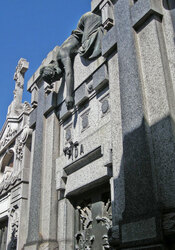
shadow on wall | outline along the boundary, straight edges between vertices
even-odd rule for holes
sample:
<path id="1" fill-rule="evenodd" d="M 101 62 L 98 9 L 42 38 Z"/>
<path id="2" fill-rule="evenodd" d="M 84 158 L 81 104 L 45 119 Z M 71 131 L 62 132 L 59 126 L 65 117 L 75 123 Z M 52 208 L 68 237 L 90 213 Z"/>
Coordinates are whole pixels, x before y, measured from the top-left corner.
<path id="1" fill-rule="evenodd" d="M 16 229 L 13 229 L 12 236 L 11 234 L 11 239 L 7 247 L 7 250 L 16 250 L 17 248 L 17 242 Z"/>
<path id="2" fill-rule="evenodd" d="M 172 133 L 172 127 L 171 118 L 168 116 L 152 126 L 150 128 L 144 119 L 143 120 L 141 126 L 133 131 L 125 135 L 123 141 L 123 155 L 121 163 L 119 176 L 114 180 L 115 194 L 115 199 L 113 203 L 113 207 L 116 212 L 113 223 L 116 224 L 133 222 L 139 220 L 147 219 L 157 215 L 168 209 L 173 209 L 175 212 L 175 173 L 174 169 L 175 163 L 175 142 Z"/>
<path id="3" fill-rule="evenodd" d="M 173 0 L 163 0 L 163 5 L 165 9 L 170 10 L 175 9 L 175 1 Z"/>

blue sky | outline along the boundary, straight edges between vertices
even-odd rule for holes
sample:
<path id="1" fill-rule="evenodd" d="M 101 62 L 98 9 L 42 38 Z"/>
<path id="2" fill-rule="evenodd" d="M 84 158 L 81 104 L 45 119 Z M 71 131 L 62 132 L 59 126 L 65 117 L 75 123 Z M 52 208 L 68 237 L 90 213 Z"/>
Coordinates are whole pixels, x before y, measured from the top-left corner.
<path id="1" fill-rule="evenodd" d="M 29 62 L 29 69 L 25 75 L 25 80 L 23 100 L 30 101 L 30 93 L 26 92 L 27 82 L 40 65 L 42 61 L 53 48 L 57 45 L 61 45 L 65 39 L 69 36 L 71 32 L 76 26 L 81 15 L 90 10 L 90 6 L 91 0 L 12 0 L 1 0 L 0 27 L 0 52 L 1 56 L 0 63 L 0 109 L 0 130 L 5 122 L 8 107 L 13 99 L 13 91 L 15 87 L 15 83 L 13 77 L 18 61 L 21 57 L 27 59 Z"/>

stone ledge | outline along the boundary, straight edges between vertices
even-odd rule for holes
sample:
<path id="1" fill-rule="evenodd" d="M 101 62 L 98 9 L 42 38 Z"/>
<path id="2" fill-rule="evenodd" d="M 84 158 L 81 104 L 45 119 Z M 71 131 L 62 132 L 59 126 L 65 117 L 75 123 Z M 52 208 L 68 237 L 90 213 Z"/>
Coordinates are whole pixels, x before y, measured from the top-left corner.
<path id="1" fill-rule="evenodd" d="M 148 19 L 150 15 L 155 14 L 159 16 L 161 16 L 163 15 L 162 12 L 160 0 L 138 0 L 133 6 L 131 10 L 131 12 L 132 26 L 136 29 L 137 29 Z"/>
<path id="2" fill-rule="evenodd" d="M 77 160 L 71 164 L 67 165 L 64 169 L 64 171 L 65 171 L 67 175 L 69 175 L 83 167 L 88 164 L 95 160 L 96 160 L 101 157 L 102 157 L 101 146 L 89 152 L 85 155 Z"/>
<path id="3" fill-rule="evenodd" d="M 103 36 L 102 41 L 102 56 L 106 56 L 105 57 L 109 56 L 113 51 L 114 50 L 116 49 L 117 51 L 117 35 L 116 28 L 115 26 L 113 27 Z"/>

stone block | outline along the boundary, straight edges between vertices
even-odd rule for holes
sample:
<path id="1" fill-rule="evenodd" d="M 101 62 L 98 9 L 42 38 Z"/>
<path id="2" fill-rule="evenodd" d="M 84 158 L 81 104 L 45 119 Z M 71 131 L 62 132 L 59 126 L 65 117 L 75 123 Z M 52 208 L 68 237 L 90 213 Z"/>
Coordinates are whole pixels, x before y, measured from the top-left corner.
<path id="1" fill-rule="evenodd" d="M 67 165 L 64 169 L 67 175 L 69 175 L 85 166 L 85 165 L 89 164 L 94 161 L 101 157 L 102 157 L 101 147 L 99 147 L 91 151 L 87 154 L 86 154 L 82 157 L 71 164 Z"/>
<path id="2" fill-rule="evenodd" d="M 80 105 L 88 99 L 88 94 L 87 87 L 85 83 L 83 83 L 77 90 L 76 88 L 75 95 L 75 105 L 79 105 L 78 106 Z"/>
<path id="3" fill-rule="evenodd" d="M 8 212 L 10 204 L 10 196 L 8 195 L 6 196 L 1 198 L 0 201 L 1 206 L 0 207 L 0 219 L 5 218 L 3 217 L 8 216 Z"/>
<path id="4" fill-rule="evenodd" d="M 50 112 L 56 107 L 57 103 L 57 94 L 55 92 L 51 92 L 46 98 L 45 100 L 44 115 L 46 115 Z"/>
<path id="5" fill-rule="evenodd" d="M 103 159 L 101 158 L 91 163 L 76 171 L 72 174 L 68 176 L 66 184 L 66 190 L 65 195 L 67 196 L 80 193 L 87 190 L 99 185 L 110 179 L 110 177 L 108 174 L 108 169 L 103 166 Z"/>
<path id="6" fill-rule="evenodd" d="M 94 73 L 93 78 L 93 88 L 96 90 L 98 90 L 104 86 L 108 83 L 108 75 L 107 68 L 105 64 L 104 64 Z"/>
<path id="7" fill-rule="evenodd" d="M 37 115 L 37 109 L 35 109 L 30 113 L 29 126 L 30 128 L 34 127 L 36 123 Z"/>
<path id="8" fill-rule="evenodd" d="M 60 118 L 58 119 L 65 120 L 70 116 L 71 116 L 72 113 L 71 110 L 68 110 L 66 105 L 65 101 L 64 101 L 61 106 L 61 108 L 59 112 L 58 111 L 57 116 Z"/>
<path id="9" fill-rule="evenodd" d="M 103 35 L 102 42 L 102 56 L 105 56 L 106 57 L 114 51 L 112 50 L 116 50 L 117 48 L 117 37 L 116 28 L 114 27 L 112 27 L 107 33 Z"/>
<path id="10" fill-rule="evenodd" d="M 74 64 L 74 89 L 77 89 L 82 83 L 87 81 L 93 74 L 106 60 L 106 58 L 102 57 L 103 56 L 96 58 L 98 59 L 92 60 L 88 60 L 83 58 L 78 55 L 75 57 Z M 76 64 L 76 68 L 75 66 Z"/>
<path id="11" fill-rule="evenodd" d="M 122 225 L 121 231 L 122 237 L 122 243 L 124 243 L 136 241 L 145 240 L 153 238 L 156 238 L 157 234 L 156 229 L 156 221 L 154 217 L 153 217 L 149 219 L 142 220 L 135 222 Z"/>
<path id="12" fill-rule="evenodd" d="M 131 12 L 132 26 L 137 29 L 138 29 L 138 27 L 142 25 L 150 15 L 155 14 L 162 16 L 162 13 L 161 4 L 160 0 L 138 0 L 133 6 L 131 10 Z"/>

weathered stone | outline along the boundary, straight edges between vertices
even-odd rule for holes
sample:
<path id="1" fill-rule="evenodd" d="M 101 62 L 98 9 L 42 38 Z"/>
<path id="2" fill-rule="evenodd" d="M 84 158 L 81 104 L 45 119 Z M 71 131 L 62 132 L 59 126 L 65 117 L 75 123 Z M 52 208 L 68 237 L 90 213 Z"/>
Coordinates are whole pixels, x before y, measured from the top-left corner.
<path id="1" fill-rule="evenodd" d="M 102 55 L 106 57 L 110 54 L 113 52 L 111 51 L 115 51 L 117 47 L 117 37 L 115 27 L 112 28 L 103 36 L 102 41 Z"/>
<path id="2" fill-rule="evenodd" d="M 175 78 L 174 58 L 175 54 L 174 37 L 174 11 L 175 7 L 170 1 L 146 0 L 129 1 L 119 0 L 92 0 L 92 11 L 102 17 L 102 25 L 106 29 L 101 40 L 102 55 L 92 60 L 75 55 L 73 67 L 74 76 L 71 87 L 72 95 L 67 97 L 64 74 L 60 74 L 60 80 L 54 82 L 51 86 L 41 81 L 39 73 L 42 66 L 53 65 L 60 48 L 55 48 L 47 57 L 28 83 L 28 88 L 32 95 L 32 113 L 30 105 L 26 102 L 22 106 L 22 113 L 15 117 L 8 117 L 0 135 L 0 222 L 0 237 L 7 234 L 7 225 L 8 231 L 6 245 L 17 247 L 17 250 L 41 250 L 96 249 L 100 250 L 109 248 L 126 250 L 147 249 L 174 249 L 175 243 L 175 214 L 175 180 L 174 168 L 175 158 L 174 126 L 175 114 L 175 96 L 173 83 Z M 74 108 L 67 110 L 68 102 L 72 102 L 74 97 Z M 28 67 L 24 65 L 22 72 Z M 0 238 L 0 249 L 2 246 Z"/>

